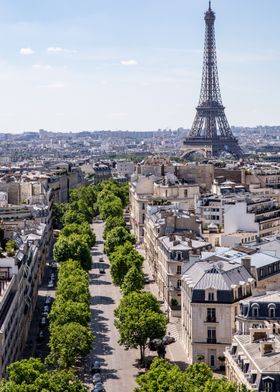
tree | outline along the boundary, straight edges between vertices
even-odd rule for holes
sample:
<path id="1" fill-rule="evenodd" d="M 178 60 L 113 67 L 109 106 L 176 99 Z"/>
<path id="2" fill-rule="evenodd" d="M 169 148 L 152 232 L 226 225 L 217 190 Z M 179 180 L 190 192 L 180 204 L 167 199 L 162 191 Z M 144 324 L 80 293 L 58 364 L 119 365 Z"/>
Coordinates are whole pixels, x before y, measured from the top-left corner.
<path id="1" fill-rule="evenodd" d="M 105 226 L 103 234 L 103 237 L 105 240 L 107 235 L 113 228 L 118 227 L 126 227 L 126 224 L 124 219 L 123 216 L 112 216 L 112 215 L 108 217 L 105 223 Z"/>
<path id="2" fill-rule="evenodd" d="M 85 240 L 90 248 L 94 246 L 96 239 L 96 237 L 93 231 L 90 226 L 87 222 L 81 223 L 83 224 L 72 223 L 65 226 L 63 228 L 60 232 L 60 236 L 63 236 L 68 237 L 73 234 L 75 234 L 82 235 Z"/>
<path id="3" fill-rule="evenodd" d="M 127 274 L 125 275 L 124 280 L 122 284 L 121 289 L 124 295 L 126 295 L 134 291 L 139 291 L 143 289 L 145 284 L 144 275 L 143 271 L 135 266 L 134 266 L 129 269 L 129 270 Z"/>
<path id="4" fill-rule="evenodd" d="M 70 276 L 76 275 L 79 279 L 77 280 L 81 281 L 81 278 L 87 285 L 88 283 L 88 276 L 87 272 L 83 270 L 79 261 L 69 259 L 66 261 L 61 263 L 58 272 L 58 281 L 60 282 L 63 278 L 67 278 Z"/>
<path id="5" fill-rule="evenodd" d="M 159 391 L 164 392 L 224 392 L 250 392 L 245 386 L 239 386 L 226 380 L 225 378 L 218 379 L 214 378 L 211 369 L 205 364 L 199 364 L 191 365 L 183 372 L 176 366 L 162 359 L 154 358 L 149 370 L 143 375 L 137 377 L 136 381 L 139 386 L 135 390 L 135 392 L 155 392 Z"/>
<path id="6" fill-rule="evenodd" d="M 136 381 L 139 386 L 135 390 L 135 392 L 159 392 L 157 391 L 166 392 L 180 392 L 191 391 L 187 387 L 186 377 L 181 371 L 178 366 L 172 364 L 162 359 L 154 358 L 154 359 L 150 367 L 149 371 L 142 375 L 137 377 Z"/>
<path id="7" fill-rule="evenodd" d="M 92 343 L 94 338 L 93 335 L 89 329 L 77 323 L 72 322 L 61 326 L 53 324 L 51 326 L 51 334 L 49 344 L 50 352 L 47 358 L 47 362 L 60 368 L 69 368 L 75 365 L 78 360 L 82 357 L 86 355 L 90 352 Z"/>
<path id="8" fill-rule="evenodd" d="M 142 364 L 145 359 L 145 351 L 148 341 L 157 338 L 161 338 L 165 335 L 167 322 L 167 318 L 160 310 L 159 304 L 156 298 L 150 292 L 133 292 L 122 298 L 119 306 L 115 311 L 115 323 L 120 335 L 119 343 L 127 348 L 140 348 L 140 357 Z"/>
<path id="9" fill-rule="evenodd" d="M 76 378 L 73 371 L 56 370 L 48 371 L 46 367 L 39 358 L 32 358 L 16 362 L 8 366 L 8 380 L 3 380 L 0 385 L 0 392 L 62 392 L 86 392 L 87 388 Z"/>
<path id="10" fill-rule="evenodd" d="M 46 372 L 46 367 L 39 358 L 31 358 L 15 362 L 8 366 L 8 371 L 9 381 L 19 385 L 24 383 L 29 384 L 33 384 L 37 378 L 42 374 L 40 373 Z"/>
<path id="11" fill-rule="evenodd" d="M 68 209 L 63 216 L 63 217 L 62 221 L 64 225 L 70 224 L 72 223 L 81 224 L 85 222 L 87 222 L 87 220 L 84 214 L 81 213 L 73 210 L 73 209 L 68 208 Z"/>
<path id="12" fill-rule="evenodd" d="M 65 301 L 59 296 L 55 301 L 50 313 L 48 317 L 51 322 L 57 325 L 63 325 L 71 322 L 75 322 L 80 324 L 84 326 L 87 326 L 90 320 L 90 313 L 88 304 L 84 302 L 78 302 L 70 300 Z"/>
<path id="13" fill-rule="evenodd" d="M 52 217 L 53 227 L 57 229 L 59 229 L 62 227 L 63 223 L 63 217 L 67 210 L 69 206 L 68 204 L 58 203 L 54 203 L 52 209 Z"/>
<path id="14" fill-rule="evenodd" d="M 8 256 L 11 257 L 15 255 L 15 247 L 16 245 L 14 240 L 8 240 L 6 243 L 5 249 L 7 253 Z"/>
<path id="15" fill-rule="evenodd" d="M 116 198 L 114 201 L 104 202 L 99 208 L 100 215 L 101 219 L 106 221 L 106 219 L 110 216 L 123 216 L 123 210 L 122 205 L 120 199 Z"/>
<path id="16" fill-rule="evenodd" d="M 55 244 L 53 253 L 54 257 L 57 262 L 61 262 L 65 261 L 69 259 L 73 259 L 79 261 L 83 269 L 88 270 L 91 268 L 91 257 L 90 250 L 85 238 L 81 235 L 73 234 L 68 237 L 60 236 L 58 240 Z"/>
<path id="17" fill-rule="evenodd" d="M 135 241 L 135 237 L 128 232 L 124 227 L 115 227 L 109 232 L 108 233 L 106 239 L 104 248 L 107 255 L 109 255 L 119 246 L 124 245 L 127 241 L 134 245 Z"/>
<path id="18" fill-rule="evenodd" d="M 144 259 L 129 241 L 124 244 L 115 248 L 114 252 L 110 254 L 110 270 L 112 278 L 114 284 L 120 286 L 122 285 L 125 277 L 128 272 L 131 268 L 135 266 L 140 270 L 143 264 Z"/>
<path id="19" fill-rule="evenodd" d="M 187 367 L 186 371 L 185 371 L 189 384 L 198 387 L 204 386 L 207 381 L 211 380 L 213 376 L 213 372 L 212 371 L 205 363 L 201 362 L 202 363 L 196 363 Z"/>
<path id="20" fill-rule="evenodd" d="M 74 302 L 79 302 L 83 303 L 90 304 L 90 295 L 88 286 L 88 282 L 84 281 L 82 276 L 79 280 L 79 275 L 73 274 L 62 280 L 60 279 L 58 280 L 58 284 L 56 292 L 56 299 L 61 298 L 61 300 L 66 301 L 70 300 Z"/>
<path id="21" fill-rule="evenodd" d="M 43 374 L 36 380 L 35 385 L 38 386 L 38 391 L 59 392 L 87 392 L 88 390 L 82 382 L 78 380 L 73 371 L 59 370 L 54 370 Z"/>

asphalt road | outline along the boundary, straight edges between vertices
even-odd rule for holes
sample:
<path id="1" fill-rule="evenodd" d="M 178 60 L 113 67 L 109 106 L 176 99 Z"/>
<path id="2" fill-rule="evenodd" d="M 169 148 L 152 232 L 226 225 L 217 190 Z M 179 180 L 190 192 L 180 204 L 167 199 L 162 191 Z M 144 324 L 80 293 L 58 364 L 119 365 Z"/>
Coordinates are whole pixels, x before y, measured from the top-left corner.
<path id="1" fill-rule="evenodd" d="M 93 267 L 90 273 L 90 292 L 92 297 L 91 312 L 92 318 L 91 322 L 92 330 L 96 338 L 93 345 L 93 349 L 89 357 L 86 370 L 87 376 L 87 385 L 91 385 L 90 365 L 96 360 L 100 360 L 102 369 L 101 373 L 103 382 L 107 392 L 133 392 L 136 385 L 135 378 L 138 374 L 137 361 L 139 357 L 139 350 L 126 350 L 118 344 L 119 335 L 114 325 L 114 310 L 118 305 L 121 298 L 120 290 L 112 284 L 107 257 L 103 253 L 103 241 L 102 237 L 104 228 L 104 224 L 100 221 L 92 225 L 97 240 L 96 245 L 92 250 L 93 262 Z M 99 274 L 99 268 L 101 265 L 105 268 L 106 274 Z M 104 263 L 98 262 L 101 255 L 104 259 Z"/>

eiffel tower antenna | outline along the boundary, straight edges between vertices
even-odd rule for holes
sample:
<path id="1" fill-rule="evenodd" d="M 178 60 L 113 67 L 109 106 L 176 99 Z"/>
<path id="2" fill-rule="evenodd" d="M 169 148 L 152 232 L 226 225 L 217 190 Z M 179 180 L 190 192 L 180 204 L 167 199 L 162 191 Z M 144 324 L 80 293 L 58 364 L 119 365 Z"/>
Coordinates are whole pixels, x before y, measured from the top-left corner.
<path id="1" fill-rule="evenodd" d="M 224 111 L 225 107 L 223 106 L 219 83 L 217 60 L 215 34 L 215 28 L 214 28 L 216 16 L 211 7 L 211 1 L 209 1 L 209 8 L 205 13 L 205 39 L 202 78 L 199 103 L 196 109 L 196 115 L 188 138 L 185 138 L 183 150 L 185 151 L 182 156 L 187 156 L 189 150 L 197 150 L 201 151 L 203 145 L 204 151 L 207 146 L 208 155 L 218 157 L 223 152 L 227 152 L 238 158 L 242 156 L 242 152 L 238 144 L 237 140 L 233 135 Z"/>

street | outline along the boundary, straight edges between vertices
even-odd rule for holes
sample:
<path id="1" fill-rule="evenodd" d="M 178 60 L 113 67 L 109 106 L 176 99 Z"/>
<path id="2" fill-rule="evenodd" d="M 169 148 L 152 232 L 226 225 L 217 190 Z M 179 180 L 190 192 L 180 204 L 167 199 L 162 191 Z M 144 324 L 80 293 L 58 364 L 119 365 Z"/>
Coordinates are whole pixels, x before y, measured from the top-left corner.
<path id="1" fill-rule="evenodd" d="M 93 267 L 90 273 L 90 292 L 92 297 L 91 312 L 91 322 L 92 330 L 96 338 L 93 344 L 93 349 L 90 355 L 87 368 L 88 381 L 87 384 L 91 387 L 90 377 L 91 379 L 90 370 L 91 365 L 96 360 L 100 360 L 102 369 L 101 373 L 103 382 L 107 392 L 132 392 L 136 385 L 135 378 L 138 374 L 137 361 L 139 357 L 139 350 L 126 350 L 118 344 L 119 335 L 114 325 L 114 309 L 117 307 L 121 297 L 120 289 L 112 284 L 112 280 L 110 275 L 108 259 L 103 253 L 103 236 L 104 225 L 102 221 L 94 222 L 92 227 L 96 235 L 96 246 L 92 249 L 93 263 Z M 99 274 L 99 266 L 105 269 L 106 274 Z M 104 263 L 98 262 L 101 255 L 104 259 Z"/>

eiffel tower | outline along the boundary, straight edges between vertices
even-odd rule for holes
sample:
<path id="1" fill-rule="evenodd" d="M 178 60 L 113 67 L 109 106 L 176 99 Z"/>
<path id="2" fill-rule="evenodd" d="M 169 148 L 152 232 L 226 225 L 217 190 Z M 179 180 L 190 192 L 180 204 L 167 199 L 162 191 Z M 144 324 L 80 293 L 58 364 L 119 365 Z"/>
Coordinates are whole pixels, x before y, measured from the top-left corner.
<path id="1" fill-rule="evenodd" d="M 224 151 L 238 158 L 242 157 L 242 151 L 237 140 L 233 135 L 225 114 L 220 91 L 218 73 L 214 25 L 215 21 L 215 14 L 211 7 L 211 1 L 209 1 L 209 8 L 205 14 L 205 39 L 203 69 L 201 89 L 199 103 L 196 109 L 196 115 L 189 135 L 184 141 L 184 145 L 182 149 L 182 156 L 186 157 L 190 154 L 196 152 L 200 152 L 207 156 L 219 157 Z"/>

